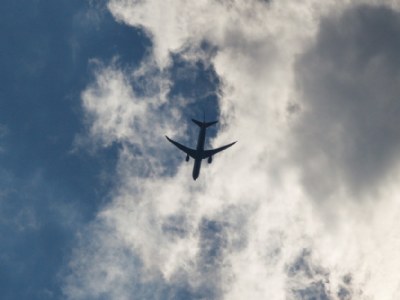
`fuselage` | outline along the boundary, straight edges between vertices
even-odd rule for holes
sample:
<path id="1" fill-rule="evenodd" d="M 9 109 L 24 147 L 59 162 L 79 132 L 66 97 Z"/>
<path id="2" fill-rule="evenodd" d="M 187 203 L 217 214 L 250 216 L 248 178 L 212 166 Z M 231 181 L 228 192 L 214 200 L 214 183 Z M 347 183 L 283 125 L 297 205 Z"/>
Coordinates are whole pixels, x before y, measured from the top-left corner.
<path id="1" fill-rule="evenodd" d="M 200 130 L 198 137 L 197 145 L 196 150 L 196 156 L 194 164 L 192 176 L 195 181 L 198 177 L 199 177 L 201 165 L 203 157 L 204 148 L 206 133 L 206 129 L 205 127 L 201 127 Z"/>

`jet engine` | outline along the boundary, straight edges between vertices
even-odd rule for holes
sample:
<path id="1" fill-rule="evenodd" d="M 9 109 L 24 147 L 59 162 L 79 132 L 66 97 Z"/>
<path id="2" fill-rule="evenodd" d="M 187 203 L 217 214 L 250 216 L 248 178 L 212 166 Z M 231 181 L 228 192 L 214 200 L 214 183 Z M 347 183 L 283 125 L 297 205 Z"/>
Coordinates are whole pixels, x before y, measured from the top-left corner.
<path id="1" fill-rule="evenodd" d="M 208 163 L 211 164 L 212 162 L 212 156 L 209 156 L 208 159 Z"/>
<path id="2" fill-rule="evenodd" d="M 186 158 L 186 162 L 190 161 L 189 160 L 189 155 L 187 155 Z"/>

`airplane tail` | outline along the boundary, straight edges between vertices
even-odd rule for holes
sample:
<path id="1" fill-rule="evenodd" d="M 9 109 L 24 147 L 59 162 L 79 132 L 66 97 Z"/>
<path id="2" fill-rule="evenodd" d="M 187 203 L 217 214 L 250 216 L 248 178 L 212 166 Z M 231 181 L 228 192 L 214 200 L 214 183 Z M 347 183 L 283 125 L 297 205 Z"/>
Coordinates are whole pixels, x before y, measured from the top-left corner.
<path id="1" fill-rule="evenodd" d="M 202 128 L 206 128 L 213 125 L 217 123 L 219 121 L 207 122 L 201 122 L 197 120 L 193 119 L 191 120 L 200 127 Z"/>

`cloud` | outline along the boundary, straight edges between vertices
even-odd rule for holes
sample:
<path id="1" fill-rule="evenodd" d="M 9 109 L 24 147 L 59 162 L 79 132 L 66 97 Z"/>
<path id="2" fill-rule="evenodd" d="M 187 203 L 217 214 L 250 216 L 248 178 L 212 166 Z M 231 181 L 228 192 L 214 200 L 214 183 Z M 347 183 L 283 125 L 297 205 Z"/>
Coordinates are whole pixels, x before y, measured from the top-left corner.
<path id="1" fill-rule="evenodd" d="M 297 82 L 302 94 L 302 104 L 304 109 L 296 135 L 300 145 L 296 150 L 299 158 L 304 164 L 304 181 L 309 190 L 321 199 L 335 191 L 340 185 L 348 192 L 358 194 L 380 185 L 378 181 L 383 180 L 396 164 L 400 146 L 399 123 L 397 116 L 400 108 L 399 62 L 397 58 L 400 47 L 399 35 L 400 31 L 399 13 L 386 7 L 356 6 L 339 17 L 329 17 L 322 20 L 319 32 L 315 43 L 297 62 Z"/>
<path id="2" fill-rule="evenodd" d="M 91 227 L 86 228 L 72 258 L 64 290 L 70 299 L 97 299 L 103 297 L 118 299 L 310 299 L 315 296 L 323 299 L 370 298 L 389 299 L 399 293 L 396 276 L 400 261 L 395 260 L 400 245 L 397 240 L 398 217 L 397 200 L 399 193 L 396 183 L 400 173 L 395 163 L 397 147 L 394 116 L 397 73 L 394 63 L 397 42 L 373 43 L 383 33 L 397 33 L 397 13 L 388 7 L 351 5 L 346 2 L 240 1 L 134 1 L 112 0 L 108 7 L 117 20 L 142 29 L 152 38 L 153 49 L 138 69 L 132 70 L 115 62 L 96 68 L 94 83 L 82 92 L 82 104 L 87 116 L 88 138 L 103 147 L 116 143 L 120 146 L 116 185 L 111 192 L 112 200 L 98 215 Z M 176 62 L 171 54 L 178 55 L 190 62 L 200 61 L 212 67 L 218 77 L 219 103 L 221 125 L 211 144 L 216 146 L 235 139 L 240 140 L 235 146 L 215 158 L 211 167 L 203 166 L 200 180 L 193 182 L 190 177 L 190 165 L 179 162 L 180 154 L 165 141 L 163 134 L 182 137 L 185 132 L 185 99 L 171 91 L 176 78 L 172 75 Z M 368 158 L 359 155 L 372 144 Z M 373 101 L 381 93 L 386 96 L 384 102 Z M 393 134 L 388 139 L 381 135 L 387 130 Z M 210 52 L 204 51 L 204 43 L 211 45 Z M 389 173 L 391 178 L 378 179 Z M 374 113 L 368 123 L 366 117 Z M 383 148 L 374 145 L 378 141 Z"/>

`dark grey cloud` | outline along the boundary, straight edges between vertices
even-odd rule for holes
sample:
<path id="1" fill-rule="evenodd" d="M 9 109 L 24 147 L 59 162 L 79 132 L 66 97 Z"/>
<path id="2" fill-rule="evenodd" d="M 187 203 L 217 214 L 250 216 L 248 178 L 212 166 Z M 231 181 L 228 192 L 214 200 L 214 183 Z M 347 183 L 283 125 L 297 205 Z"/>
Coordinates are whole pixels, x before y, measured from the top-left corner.
<path id="1" fill-rule="evenodd" d="M 296 67 L 296 75 L 302 110 L 296 130 L 295 155 L 302 167 L 304 184 L 309 191 L 320 200 L 328 197 L 337 187 L 344 187 L 346 191 L 354 195 L 361 195 L 379 182 L 387 173 L 395 161 L 400 149 L 400 55 L 400 14 L 386 7 L 361 5 L 347 9 L 343 14 L 322 19 L 316 41 L 298 60 Z"/>
<path id="2" fill-rule="evenodd" d="M 229 270 L 230 266 L 223 258 L 229 253 L 235 253 L 244 249 L 247 244 L 247 241 L 243 229 L 246 225 L 246 221 L 242 212 L 236 208 L 230 207 L 225 210 L 223 214 L 216 216 L 216 218 L 204 218 L 199 222 L 197 230 L 199 235 L 199 251 L 194 262 L 197 277 L 195 285 L 191 282 L 189 274 L 184 272 L 180 274 L 180 279 L 170 283 L 168 289 L 176 290 L 180 293 L 184 292 L 186 297 L 176 299 L 221 299 L 223 296 L 223 272 Z M 180 223 L 185 225 L 185 222 Z"/>
<path id="3" fill-rule="evenodd" d="M 306 287 L 292 291 L 295 297 L 295 299 L 308 300 L 312 300 L 316 299 L 321 300 L 333 300 L 333 298 L 329 296 L 327 292 L 323 282 L 322 281 L 318 281 L 313 283 Z"/>
<path id="4" fill-rule="evenodd" d="M 343 276 L 342 280 L 342 284 L 340 285 L 339 290 L 337 293 L 338 298 L 341 300 L 349 300 L 351 299 L 353 294 L 351 285 L 352 283 L 352 277 L 350 274 L 346 274 L 348 275 Z"/>
<path id="5" fill-rule="evenodd" d="M 326 285 L 329 280 L 329 272 L 313 263 L 311 250 L 303 249 L 296 259 L 289 265 L 288 265 L 286 269 L 288 285 L 288 294 L 292 296 L 295 299 L 317 299 L 326 300 L 331 299 Z"/>

